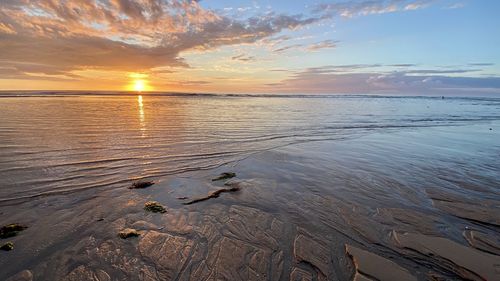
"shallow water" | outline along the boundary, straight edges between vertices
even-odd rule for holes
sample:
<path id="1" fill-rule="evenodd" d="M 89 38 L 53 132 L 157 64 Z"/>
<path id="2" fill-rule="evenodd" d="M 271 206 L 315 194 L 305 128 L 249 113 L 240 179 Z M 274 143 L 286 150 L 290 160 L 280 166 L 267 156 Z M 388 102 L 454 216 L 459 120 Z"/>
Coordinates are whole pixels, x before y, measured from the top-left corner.
<path id="1" fill-rule="evenodd" d="M 217 280 L 283 280 L 304 278 L 318 280 L 382 277 L 362 266 L 364 258 L 373 263 L 375 259 L 351 250 L 359 257 L 349 258 L 344 245 L 352 245 L 395 263 L 417 278 L 461 278 L 478 279 L 490 276 L 492 268 L 478 269 L 472 261 L 453 261 L 445 252 L 480 253 L 477 260 L 498 263 L 500 203 L 500 99 L 364 97 L 267 97 L 110 95 L 92 96 L 56 96 L 0 97 L 0 223 L 21 222 L 31 227 L 14 239 L 16 250 L 0 254 L 1 280 L 27 268 L 40 280 L 87 280 L 82 275 L 100 276 L 95 280 Z M 185 207 L 177 197 L 199 197 L 224 185 L 209 179 L 224 171 L 236 171 L 237 178 L 229 182 L 243 190 Z M 148 223 L 139 241 L 121 240 L 115 236 L 121 228 L 134 226 L 137 222 Z M 156 200 L 169 207 L 166 215 L 146 214 L 141 208 L 146 200 Z M 127 190 L 130 182 L 141 178 L 156 180 L 157 184 L 145 190 Z M 430 254 L 421 249 L 433 248 L 429 237 L 447 239 L 439 244 L 456 243 Z M 189 248 L 182 258 L 161 259 L 165 248 L 178 254 Z"/>
<path id="2" fill-rule="evenodd" d="M 99 187 L 114 188 L 131 178 L 158 177 L 181 172 L 213 168 L 263 150 L 299 142 L 350 138 L 380 130 L 396 130 L 432 126 L 445 126 L 481 123 L 500 119 L 500 100 L 485 100 L 418 98 L 375 98 L 371 97 L 311 98 L 203 97 L 162 97 L 133 95 L 127 96 L 13 97 L 0 98 L 0 177 L 2 181 L 0 188 L 0 196 L 3 200 L 64 191 Z"/>

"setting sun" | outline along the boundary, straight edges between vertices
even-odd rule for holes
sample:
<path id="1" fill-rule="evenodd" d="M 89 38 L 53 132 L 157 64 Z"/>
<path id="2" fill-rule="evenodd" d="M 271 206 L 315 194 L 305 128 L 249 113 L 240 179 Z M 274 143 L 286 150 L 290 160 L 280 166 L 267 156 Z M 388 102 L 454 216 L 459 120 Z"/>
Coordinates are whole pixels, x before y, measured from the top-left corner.
<path id="1" fill-rule="evenodd" d="M 135 82 L 134 80 L 134 84 L 133 87 L 135 91 L 141 92 L 145 90 L 145 84 L 144 80 L 136 80 Z"/>
<path id="2" fill-rule="evenodd" d="M 147 80 L 148 76 L 147 74 L 137 73 L 132 73 L 128 75 L 131 79 L 130 83 L 128 84 L 127 89 L 129 91 L 141 92 L 146 91 L 151 91 L 153 87 L 149 86 L 149 81 Z"/>

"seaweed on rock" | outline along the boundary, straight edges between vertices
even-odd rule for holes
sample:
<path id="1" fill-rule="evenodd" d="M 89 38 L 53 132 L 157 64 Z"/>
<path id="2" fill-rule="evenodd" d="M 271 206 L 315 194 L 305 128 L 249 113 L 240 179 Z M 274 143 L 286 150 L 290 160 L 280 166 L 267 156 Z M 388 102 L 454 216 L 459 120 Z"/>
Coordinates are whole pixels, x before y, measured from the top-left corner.
<path id="1" fill-rule="evenodd" d="M 240 190 L 241 188 L 236 186 L 235 187 L 219 189 L 215 191 L 204 197 L 194 199 L 188 202 L 182 203 L 185 205 L 189 205 L 200 202 L 208 200 L 212 198 L 217 198 L 219 197 L 221 193 L 228 192 L 235 192 Z"/>
<path id="2" fill-rule="evenodd" d="M 0 230 L 0 238 L 3 239 L 15 236 L 21 231 L 22 231 L 28 228 L 29 227 L 20 224 L 14 223 L 13 224 L 9 224 L 1 227 Z"/>
<path id="3" fill-rule="evenodd" d="M 218 177 L 212 179 L 212 181 L 215 181 L 229 179 L 237 176 L 236 175 L 234 172 L 223 172 L 225 173 L 221 173 Z"/>
<path id="4" fill-rule="evenodd" d="M 147 211 L 155 213 L 166 213 L 167 211 L 165 207 L 159 203 L 155 201 L 149 201 L 145 203 L 144 209 Z"/>
<path id="5" fill-rule="evenodd" d="M 138 182 L 134 182 L 129 188 L 130 189 L 143 189 L 151 186 L 155 184 L 153 181 L 136 181 Z"/>
<path id="6" fill-rule="evenodd" d="M 14 244 L 12 242 L 8 242 L 6 243 L 0 247 L 0 250 L 9 251 L 13 250 L 14 248 Z"/>

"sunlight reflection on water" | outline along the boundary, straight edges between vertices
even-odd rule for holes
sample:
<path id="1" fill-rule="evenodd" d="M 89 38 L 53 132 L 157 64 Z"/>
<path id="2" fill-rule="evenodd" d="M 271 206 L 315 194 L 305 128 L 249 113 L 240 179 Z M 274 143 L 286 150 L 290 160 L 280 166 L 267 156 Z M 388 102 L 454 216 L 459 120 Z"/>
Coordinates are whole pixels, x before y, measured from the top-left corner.
<path id="1" fill-rule="evenodd" d="M 204 97 L 162 97 L 141 94 L 130 96 L 18 97 L 0 98 L 0 176 L 3 180 L 0 190 L 1 199 L 35 195 L 52 192 L 100 187 L 112 188 L 131 178 L 144 177 L 158 177 L 188 171 L 214 168 L 222 164 L 241 159 L 255 152 L 294 143 L 351 138 L 383 130 L 404 130 L 430 126 L 465 125 L 500 120 L 500 101 L 485 100 L 410 98 L 378 98 L 370 97 L 348 98 L 339 97 L 321 98 Z"/>
<path id="2" fill-rule="evenodd" d="M 145 115 L 144 112 L 143 99 L 142 95 L 139 95 L 138 98 L 138 102 L 139 116 L 141 135 L 142 137 L 146 137 L 146 133 L 145 135 L 146 129 Z"/>

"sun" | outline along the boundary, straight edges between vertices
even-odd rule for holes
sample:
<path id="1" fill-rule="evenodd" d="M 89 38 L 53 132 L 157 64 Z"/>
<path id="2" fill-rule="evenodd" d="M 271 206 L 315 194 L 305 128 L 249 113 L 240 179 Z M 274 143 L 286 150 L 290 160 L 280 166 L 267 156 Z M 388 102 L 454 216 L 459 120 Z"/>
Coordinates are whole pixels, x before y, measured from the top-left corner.
<path id="1" fill-rule="evenodd" d="M 152 91 L 153 89 L 150 85 L 148 79 L 148 75 L 144 73 L 129 73 L 128 75 L 130 79 L 128 85 L 127 83 L 126 89 L 129 91 L 137 92 Z"/>
<path id="2" fill-rule="evenodd" d="M 134 91 L 141 92 L 145 91 L 146 89 L 146 84 L 144 80 L 138 79 L 133 82 L 133 87 Z"/>

